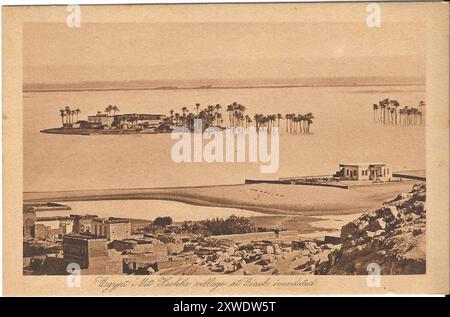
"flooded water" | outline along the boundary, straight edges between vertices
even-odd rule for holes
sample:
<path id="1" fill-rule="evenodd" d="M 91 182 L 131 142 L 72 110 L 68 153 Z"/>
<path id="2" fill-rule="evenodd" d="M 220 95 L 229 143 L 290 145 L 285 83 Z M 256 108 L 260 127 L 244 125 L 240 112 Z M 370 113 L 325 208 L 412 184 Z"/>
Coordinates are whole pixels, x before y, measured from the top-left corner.
<path id="1" fill-rule="evenodd" d="M 340 162 L 351 161 L 379 161 L 391 164 L 393 171 L 425 169 L 425 126 L 382 126 L 372 122 L 372 104 L 383 98 L 397 99 L 402 105 L 412 106 L 425 99 L 424 86 L 398 87 L 309 87 L 286 88 L 174 90 L 24 93 L 24 191 L 50 191 L 63 190 L 184 186 L 242 183 L 245 178 L 272 178 L 307 175 L 333 174 Z M 59 109 L 67 105 L 81 109 L 80 119 L 105 108 L 106 104 L 117 104 L 123 113 L 157 113 L 168 114 L 170 109 L 180 112 L 181 106 L 188 106 L 192 112 L 196 102 L 204 105 L 220 103 L 223 108 L 235 101 L 245 105 L 250 116 L 256 113 L 270 114 L 301 113 L 313 112 L 315 116 L 310 135 L 293 135 L 282 133 L 280 137 L 280 167 L 276 174 L 260 174 L 260 163 L 176 163 L 171 160 L 170 152 L 174 143 L 169 134 L 112 136 L 108 135 L 86 136 L 54 135 L 39 133 L 41 129 L 61 126 Z M 222 109 L 224 121 L 228 121 L 228 114 Z M 284 120 L 280 126 L 283 131 Z"/>
<path id="2" fill-rule="evenodd" d="M 174 201 L 156 200 L 119 200 L 115 201 L 78 201 L 67 203 L 62 203 L 70 206 L 73 210 L 62 210 L 38 212 L 38 217 L 57 216 L 67 216 L 71 214 L 94 214 L 100 217 L 114 217 L 153 220 L 157 217 L 164 216 L 170 216 L 175 222 L 188 221 L 196 221 L 217 218 L 226 218 L 232 215 L 243 217 L 259 216 L 263 216 L 262 214 L 242 209 L 216 207 L 196 206 Z"/>

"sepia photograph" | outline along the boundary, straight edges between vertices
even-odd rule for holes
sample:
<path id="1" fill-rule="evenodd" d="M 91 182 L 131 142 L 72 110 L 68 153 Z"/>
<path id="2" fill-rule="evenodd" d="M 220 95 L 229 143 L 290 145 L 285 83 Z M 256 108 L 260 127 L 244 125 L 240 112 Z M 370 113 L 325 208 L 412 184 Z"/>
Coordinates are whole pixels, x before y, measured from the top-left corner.
<path id="1" fill-rule="evenodd" d="M 182 278 L 239 278 L 241 283 L 251 285 L 255 278 L 304 278 L 304 284 L 322 277 L 361 276 L 368 287 L 379 287 L 379 276 L 424 277 L 430 275 L 430 234 L 429 217 L 448 217 L 448 209 L 430 209 L 427 189 L 437 185 L 430 182 L 428 135 L 432 129 L 448 134 L 448 119 L 445 128 L 429 124 L 438 110 L 448 106 L 448 95 L 437 105 L 431 98 L 430 82 L 438 79 L 430 69 L 430 18 L 449 7 L 421 3 L 405 4 L 406 11 L 397 3 L 336 3 L 332 4 L 243 4 L 132 6 L 77 6 L 9 8 L 5 16 L 33 14 L 21 23 L 20 72 L 16 74 L 20 85 L 20 124 L 14 127 L 21 136 L 14 145 L 20 151 L 19 180 L 17 208 L 3 211 L 15 214 L 17 227 L 12 233 L 21 256 L 14 269 L 24 281 L 40 276 L 44 281 L 52 276 L 92 278 L 101 290 L 110 279 L 166 276 L 181 285 Z M 442 246 L 448 256 L 448 223 Z M 5 126 L 2 137 L 13 140 Z M 276 287 L 278 279 L 261 286 Z M 3 182 L 14 182 L 5 173 Z M 443 182 L 439 188 L 448 193 Z"/>

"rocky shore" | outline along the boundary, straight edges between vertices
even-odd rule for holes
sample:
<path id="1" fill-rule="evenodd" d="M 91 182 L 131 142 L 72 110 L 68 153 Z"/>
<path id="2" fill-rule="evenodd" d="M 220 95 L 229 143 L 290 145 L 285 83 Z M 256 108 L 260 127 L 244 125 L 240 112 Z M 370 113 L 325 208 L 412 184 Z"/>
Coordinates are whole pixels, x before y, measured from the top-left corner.
<path id="1" fill-rule="evenodd" d="M 424 274 L 426 270 L 426 208 L 425 204 L 426 194 L 426 184 L 415 184 L 410 192 L 399 195 L 393 199 L 384 202 L 382 207 L 367 213 L 344 226 L 341 231 L 341 240 L 342 244 L 339 249 L 333 251 L 328 254 L 328 261 L 318 264 L 315 274 L 337 275 L 342 274 L 367 274 L 367 266 L 372 263 L 379 264 L 382 274 Z"/>
<path id="2" fill-rule="evenodd" d="M 226 252 L 217 252 L 213 258 L 205 258 L 196 263 L 205 265 L 216 272 L 239 274 L 305 274 L 328 275 L 367 275 L 368 265 L 374 263 L 380 265 L 381 275 L 426 274 L 426 184 L 415 184 L 410 192 L 401 194 L 392 199 L 385 201 L 381 207 L 366 213 L 342 227 L 340 237 L 327 237 L 323 240 L 294 240 L 289 244 L 278 243 L 274 241 L 266 241 L 255 246 L 255 243 L 248 245 L 235 245 L 236 250 L 231 257 Z"/>
<path id="3" fill-rule="evenodd" d="M 211 258 L 196 263 L 205 265 L 217 272 L 240 274 L 305 274 L 328 275 L 366 275 L 368 265 L 374 263 L 380 266 L 381 274 L 391 275 L 396 274 L 424 274 L 426 270 L 426 209 L 425 205 L 426 193 L 426 184 L 415 184 L 410 192 L 401 194 L 392 199 L 385 201 L 381 207 L 369 212 L 350 222 L 342 227 L 340 237 L 325 237 L 325 239 L 303 240 L 294 240 L 287 244 L 270 241 L 261 242 L 257 245 L 235 245 L 237 251 L 230 259 L 228 253 L 218 252 Z"/>

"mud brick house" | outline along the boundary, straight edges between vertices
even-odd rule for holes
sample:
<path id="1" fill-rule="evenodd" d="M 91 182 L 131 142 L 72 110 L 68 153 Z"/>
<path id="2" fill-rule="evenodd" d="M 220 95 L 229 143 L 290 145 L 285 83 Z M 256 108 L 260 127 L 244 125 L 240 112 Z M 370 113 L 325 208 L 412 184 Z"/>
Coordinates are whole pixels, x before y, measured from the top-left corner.
<path id="1" fill-rule="evenodd" d="M 93 220 L 99 217 L 96 215 L 72 215 L 70 216 L 74 218 L 73 232 L 77 234 L 82 234 L 86 233 L 90 234 L 92 231 Z"/>
<path id="2" fill-rule="evenodd" d="M 80 267 L 82 274 L 122 274 L 123 270 L 123 259 L 119 256 L 112 256 L 107 249 L 107 239 L 96 237 L 92 235 L 65 235 L 63 239 L 63 247 L 64 259 L 69 263 L 77 263 Z"/>
<path id="3" fill-rule="evenodd" d="M 60 217 L 56 216 L 54 217 L 40 217 L 34 218 L 34 228 L 33 230 L 34 238 L 41 240 L 54 240 L 61 237 L 65 234 L 73 233 L 73 227 L 74 219 L 71 217 Z"/>
<path id="4" fill-rule="evenodd" d="M 131 225 L 130 220 L 126 219 L 114 218 L 95 218 L 92 223 L 93 227 L 93 234 L 98 237 L 105 237 L 108 241 L 129 239 L 131 236 Z"/>
<path id="5" fill-rule="evenodd" d="M 107 256 L 107 251 L 106 246 L 107 240 L 103 238 L 98 238 L 94 236 L 88 235 L 65 235 L 63 238 L 63 249 L 64 259 L 70 262 L 79 264 L 81 269 L 87 269 L 92 261 L 93 262 L 99 258 L 105 259 Z"/>
<path id="6" fill-rule="evenodd" d="M 34 224 L 36 217 L 36 212 L 31 210 L 32 211 L 25 211 L 24 209 L 23 214 L 23 237 L 28 238 L 34 237 Z"/>

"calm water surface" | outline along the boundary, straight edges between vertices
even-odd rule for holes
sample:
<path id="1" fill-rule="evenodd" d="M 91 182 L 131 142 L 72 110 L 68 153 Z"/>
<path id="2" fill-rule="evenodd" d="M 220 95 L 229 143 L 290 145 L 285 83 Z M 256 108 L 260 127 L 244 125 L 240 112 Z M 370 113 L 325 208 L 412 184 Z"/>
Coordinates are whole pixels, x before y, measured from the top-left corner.
<path id="1" fill-rule="evenodd" d="M 351 161 L 376 161 L 387 162 L 396 170 L 425 169 L 425 128 L 417 126 L 381 126 L 372 122 L 372 104 L 383 98 L 397 99 L 401 105 L 415 106 L 418 101 L 426 98 L 422 86 L 406 87 L 315 87 L 264 89 L 218 89 L 184 90 L 122 91 L 39 93 L 24 93 L 24 191 L 43 191 L 89 189 L 182 186 L 242 183 L 244 178 L 268 178 L 309 175 L 332 174 L 340 162 Z M 176 163 L 171 160 L 170 151 L 174 142 L 168 134 L 155 135 L 99 136 L 77 136 L 42 134 L 38 130 L 60 126 L 59 109 L 68 104 L 81 109 L 80 119 L 103 108 L 108 104 L 118 104 L 123 113 L 159 113 L 168 114 L 170 109 L 180 112 L 180 106 L 187 105 L 192 112 L 196 102 L 206 105 L 219 103 L 224 107 L 236 100 L 247 107 L 247 112 L 251 117 L 255 113 L 276 114 L 313 112 L 316 117 L 310 135 L 280 135 L 280 167 L 277 173 L 269 175 L 260 174 L 260 163 Z M 226 111 L 222 109 L 225 122 L 228 118 Z M 144 207 L 142 213 L 148 212 Z"/>
<path id="2" fill-rule="evenodd" d="M 258 216 L 264 216 L 264 214 L 241 209 L 216 207 L 196 206 L 174 201 L 156 200 L 118 200 L 116 201 L 85 201 L 65 202 L 61 203 L 71 206 L 72 210 L 48 211 L 38 213 L 38 216 L 44 217 L 51 216 L 67 216 L 71 214 L 94 214 L 100 217 L 117 217 L 153 220 L 157 217 L 162 216 L 170 216 L 175 222 L 186 221 L 194 221 L 217 218 L 226 218 L 232 215 L 243 217 Z"/>

